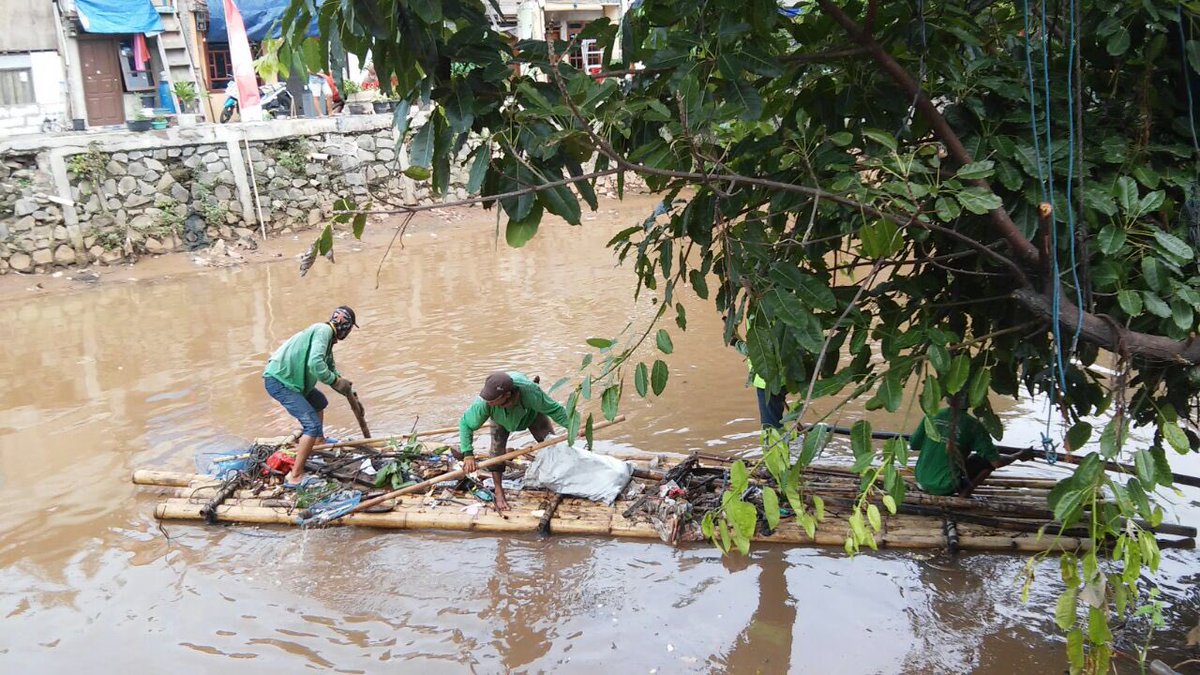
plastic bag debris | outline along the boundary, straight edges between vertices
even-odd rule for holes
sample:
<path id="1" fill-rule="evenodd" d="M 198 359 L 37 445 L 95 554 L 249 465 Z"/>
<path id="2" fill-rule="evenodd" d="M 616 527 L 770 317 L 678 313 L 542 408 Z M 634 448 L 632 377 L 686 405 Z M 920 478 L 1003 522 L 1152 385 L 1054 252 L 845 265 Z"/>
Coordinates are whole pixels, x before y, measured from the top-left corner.
<path id="1" fill-rule="evenodd" d="M 632 476 L 632 465 L 619 459 L 559 444 L 540 451 L 524 476 L 525 487 L 540 487 L 565 495 L 575 496 L 606 503 L 611 505 L 621 493 Z"/>

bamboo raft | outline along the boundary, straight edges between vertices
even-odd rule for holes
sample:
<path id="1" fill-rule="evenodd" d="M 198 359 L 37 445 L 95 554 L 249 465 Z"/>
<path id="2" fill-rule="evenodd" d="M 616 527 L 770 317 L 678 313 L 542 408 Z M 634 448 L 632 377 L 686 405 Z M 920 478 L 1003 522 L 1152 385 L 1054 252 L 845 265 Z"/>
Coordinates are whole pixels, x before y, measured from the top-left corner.
<path id="1" fill-rule="evenodd" d="M 443 486 L 386 500 L 370 512 L 354 512 L 334 520 L 330 524 L 388 529 L 584 535 L 657 539 L 676 544 L 702 540 L 699 525 L 703 510 L 717 505 L 727 477 L 728 458 L 694 455 L 651 469 L 646 455 L 618 456 L 634 464 L 634 479 L 612 506 L 535 489 L 506 490 L 510 510 L 502 514 L 465 492 Z M 1045 501 L 1056 480 L 1015 476 L 998 471 L 969 498 L 932 496 L 920 492 L 906 472 L 907 494 L 894 516 L 881 507 L 882 526 L 875 538 L 879 548 L 946 548 L 958 550 L 1035 552 L 1051 550 L 1079 550 L 1091 547 L 1091 540 L 1080 530 L 1059 531 Z M 155 517 L 164 520 L 192 520 L 269 525 L 297 525 L 305 510 L 297 506 L 295 494 L 263 481 L 260 476 L 221 481 L 205 475 L 144 469 L 133 472 L 134 484 L 158 488 L 162 500 L 155 508 Z M 793 517 L 784 518 L 772 532 L 761 519 L 753 541 L 795 545 L 842 546 L 850 527 L 849 520 L 860 477 L 841 465 L 810 466 L 803 483 L 805 496 L 819 495 L 825 502 L 825 517 L 811 538 Z M 1161 547 L 1194 548 L 1196 529 L 1165 522 L 1154 530 Z M 329 452 L 350 453 L 339 465 L 349 467 L 376 450 L 368 442 L 330 447 Z M 331 477 L 366 491 L 370 482 L 353 470 L 342 469 Z M 663 496 L 659 487 L 672 477 L 687 495 L 678 499 Z M 509 472 L 523 471 L 518 459 Z M 765 474 L 756 476 L 752 483 L 763 483 Z"/>

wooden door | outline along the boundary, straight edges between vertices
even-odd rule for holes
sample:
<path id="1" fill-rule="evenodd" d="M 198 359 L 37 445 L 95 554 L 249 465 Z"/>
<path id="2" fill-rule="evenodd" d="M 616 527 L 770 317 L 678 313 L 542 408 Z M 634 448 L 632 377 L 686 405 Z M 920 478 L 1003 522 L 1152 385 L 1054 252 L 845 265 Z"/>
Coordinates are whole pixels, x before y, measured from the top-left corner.
<path id="1" fill-rule="evenodd" d="M 91 126 L 122 124 L 125 120 L 122 81 L 117 40 L 110 38 L 79 39 L 80 64 L 83 76 L 84 95 L 88 122 Z"/>

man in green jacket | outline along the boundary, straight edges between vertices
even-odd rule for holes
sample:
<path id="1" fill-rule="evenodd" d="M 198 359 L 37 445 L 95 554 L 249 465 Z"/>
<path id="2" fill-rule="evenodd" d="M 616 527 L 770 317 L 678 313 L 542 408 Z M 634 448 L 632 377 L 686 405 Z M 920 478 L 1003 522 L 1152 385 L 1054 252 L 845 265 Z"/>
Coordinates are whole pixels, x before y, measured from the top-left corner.
<path id="1" fill-rule="evenodd" d="M 933 440 L 926 432 L 924 419 L 910 437 L 909 447 L 919 455 L 914 472 L 919 488 L 926 493 L 942 496 L 954 495 L 967 496 L 996 469 L 1020 460 L 1032 458 L 1032 453 L 1025 451 L 1013 454 L 1001 454 L 995 446 L 989 434 L 979 421 L 965 412 L 951 408 L 943 408 L 932 420 L 942 440 Z M 954 455 L 948 450 L 947 441 L 950 437 L 952 425 L 955 429 Z"/>
<path id="2" fill-rule="evenodd" d="M 336 369 L 332 352 L 333 345 L 347 338 L 353 328 L 357 326 L 354 311 L 345 305 L 335 309 L 327 322 L 314 324 L 294 335 L 271 355 L 263 375 L 266 391 L 299 421 L 302 427 L 302 434 L 298 442 L 295 465 L 285 478 L 285 487 L 297 487 L 305 478 L 305 462 L 318 440 L 324 442 L 323 415 L 329 401 L 315 386 L 320 381 L 348 398 L 353 395 L 352 382 L 340 376 Z"/>
<path id="3" fill-rule="evenodd" d="M 491 458 L 505 453 L 508 438 L 511 432 L 528 429 L 539 443 L 553 432 L 552 420 L 565 428 L 569 422 L 565 409 L 544 392 L 537 383 L 519 372 L 495 371 L 488 376 L 479 396 L 460 418 L 460 452 L 454 454 L 464 459 L 464 468 L 468 475 L 477 470 L 473 449 L 473 433 L 491 419 Z M 495 486 L 496 506 L 501 512 L 508 509 L 502 485 L 503 465 L 490 467 Z"/>

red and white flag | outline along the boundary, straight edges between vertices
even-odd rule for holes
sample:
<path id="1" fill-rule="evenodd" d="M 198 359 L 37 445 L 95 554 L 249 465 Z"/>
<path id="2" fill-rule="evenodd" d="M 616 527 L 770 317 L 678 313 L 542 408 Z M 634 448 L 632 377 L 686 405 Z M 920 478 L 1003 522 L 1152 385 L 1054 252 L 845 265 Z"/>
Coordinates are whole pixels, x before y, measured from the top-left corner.
<path id="1" fill-rule="evenodd" d="M 233 74 L 237 87 L 241 121 L 262 121 L 262 114 L 257 79 L 253 64 L 253 60 L 242 16 L 234 0 L 223 0 L 224 10 Z"/>

